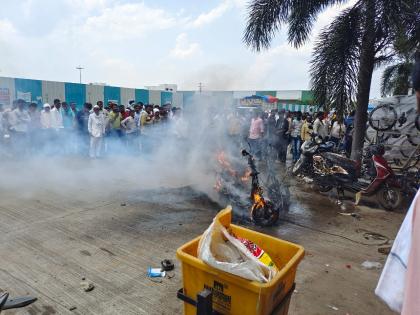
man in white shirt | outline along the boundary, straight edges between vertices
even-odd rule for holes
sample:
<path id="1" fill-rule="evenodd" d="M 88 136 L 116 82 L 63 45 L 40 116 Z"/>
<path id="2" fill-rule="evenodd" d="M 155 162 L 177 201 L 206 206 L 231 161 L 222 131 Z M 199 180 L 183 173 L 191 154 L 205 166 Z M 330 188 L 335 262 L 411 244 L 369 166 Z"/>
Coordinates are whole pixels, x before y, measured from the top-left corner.
<path id="1" fill-rule="evenodd" d="M 43 110 L 41 111 L 40 118 L 41 129 L 51 129 L 53 126 L 51 114 L 51 108 L 49 104 L 47 103 L 46 102 L 43 106 Z"/>
<path id="2" fill-rule="evenodd" d="M 61 106 L 61 103 L 59 99 L 55 99 L 54 102 L 54 106 L 51 110 L 52 126 L 54 128 L 58 130 L 64 128 L 63 123 L 63 118 Z"/>
<path id="3" fill-rule="evenodd" d="M 100 113 L 100 107 L 96 104 L 93 108 L 94 112 L 89 115 L 88 125 L 88 129 L 90 136 L 90 145 L 89 156 L 94 159 L 95 158 L 99 158 L 100 156 L 103 137 L 105 133 L 105 126 L 104 115 Z"/>
<path id="4" fill-rule="evenodd" d="M 26 133 L 28 129 L 28 123 L 30 122 L 30 118 L 28 113 L 24 108 L 25 103 L 24 100 L 20 99 L 17 102 L 17 107 L 11 112 L 9 116 L 10 130 L 14 132 L 21 133 Z"/>
<path id="5" fill-rule="evenodd" d="M 28 125 L 30 121 L 30 117 L 27 111 L 24 109 L 25 101 L 20 98 L 17 102 L 17 106 L 9 115 L 9 129 L 11 132 L 13 144 L 14 152 L 17 156 L 24 154 L 27 148 L 27 137 Z"/>
<path id="6" fill-rule="evenodd" d="M 317 117 L 313 124 L 313 132 L 317 135 L 323 138 L 323 139 L 327 137 L 328 135 L 328 126 L 324 123 L 323 119 L 324 113 L 322 112 L 318 112 L 316 116 Z"/>
<path id="7" fill-rule="evenodd" d="M 132 152 L 136 149 L 135 141 L 138 134 L 138 130 L 139 130 L 136 124 L 135 117 L 135 112 L 134 110 L 130 110 L 130 112 L 129 116 L 122 121 L 121 122 L 121 126 L 124 131 L 127 149 Z"/>

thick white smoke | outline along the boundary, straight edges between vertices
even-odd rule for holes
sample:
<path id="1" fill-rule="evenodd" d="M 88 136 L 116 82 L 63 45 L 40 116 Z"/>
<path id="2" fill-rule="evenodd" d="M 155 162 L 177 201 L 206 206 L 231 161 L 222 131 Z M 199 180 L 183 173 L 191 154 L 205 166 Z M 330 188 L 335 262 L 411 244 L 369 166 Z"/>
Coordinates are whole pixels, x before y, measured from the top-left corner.
<path id="1" fill-rule="evenodd" d="M 93 160 L 81 155 L 63 153 L 61 149 L 69 135 L 62 134 L 57 140 L 39 152 L 34 153 L 24 149 L 25 154 L 20 156 L 4 157 L 0 167 L 1 178 L 0 187 L 3 191 L 19 191 L 22 197 L 32 197 L 40 192 L 70 195 L 74 194 L 87 196 L 112 194 L 114 190 L 124 190 L 133 191 L 153 188 L 190 186 L 209 195 L 212 199 L 218 199 L 214 189 L 216 178 L 215 170 L 217 166 L 216 155 L 219 150 L 230 152 L 244 165 L 247 161 L 241 158 L 239 145 L 229 137 L 227 117 L 234 109 L 233 104 L 222 97 L 196 96 L 181 111 L 181 115 L 165 123 L 147 126 L 140 138 L 146 151 L 133 154 L 121 144 L 102 159 Z M 75 130 L 70 137 L 79 137 Z M 3 152 L 9 148 L 2 147 Z M 75 139 L 80 143 L 83 139 Z"/>

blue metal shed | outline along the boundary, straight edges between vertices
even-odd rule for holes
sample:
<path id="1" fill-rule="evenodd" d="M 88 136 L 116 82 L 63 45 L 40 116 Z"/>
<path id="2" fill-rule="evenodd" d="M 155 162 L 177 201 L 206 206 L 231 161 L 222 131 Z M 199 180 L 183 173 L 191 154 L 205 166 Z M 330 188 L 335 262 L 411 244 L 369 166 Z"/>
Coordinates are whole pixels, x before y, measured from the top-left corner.
<path id="1" fill-rule="evenodd" d="M 68 103 L 73 102 L 75 102 L 78 109 L 81 109 L 86 101 L 86 86 L 85 84 L 73 83 L 65 83 L 65 99 Z"/>

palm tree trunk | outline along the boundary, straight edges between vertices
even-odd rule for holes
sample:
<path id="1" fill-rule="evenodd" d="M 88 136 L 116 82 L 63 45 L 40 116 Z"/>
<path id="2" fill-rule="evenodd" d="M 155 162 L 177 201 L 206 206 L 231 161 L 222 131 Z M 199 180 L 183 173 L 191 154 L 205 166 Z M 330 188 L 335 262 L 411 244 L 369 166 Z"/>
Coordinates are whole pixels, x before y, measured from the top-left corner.
<path id="1" fill-rule="evenodd" d="M 372 76 L 374 67 L 375 49 L 375 0 L 365 0 L 366 13 L 364 29 L 364 33 L 362 41 L 360 60 L 360 67 L 358 77 L 357 105 L 354 123 L 354 129 L 352 147 L 351 158 L 354 160 L 361 160 L 363 151 L 363 147 L 365 135 L 367 119 L 367 114 Z"/>

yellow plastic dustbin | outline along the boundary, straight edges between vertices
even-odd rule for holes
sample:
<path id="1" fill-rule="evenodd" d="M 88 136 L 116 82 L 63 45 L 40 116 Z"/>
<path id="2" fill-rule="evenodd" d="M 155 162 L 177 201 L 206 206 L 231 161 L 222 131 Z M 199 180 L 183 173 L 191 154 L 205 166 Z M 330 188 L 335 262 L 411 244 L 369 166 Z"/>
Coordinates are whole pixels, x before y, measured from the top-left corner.
<path id="1" fill-rule="evenodd" d="M 282 240 L 232 224 L 231 223 L 231 210 L 226 209 L 221 212 L 220 221 L 226 227 L 230 227 L 234 234 L 250 240 L 266 251 L 275 263 L 279 270 L 275 277 L 268 283 L 262 283 L 245 279 L 214 268 L 206 264 L 201 260 L 197 258 L 197 252 L 200 236 L 180 247 L 177 251 L 177 257 L 182 263 L 183 287 L 180 291 L 184 301 L 184 315 L 197 315 L 197 310 L 193 303 L 199 293 L 206 289 L 212 292 L 212 309 L 221 314 L 244 315 L 269 315 L 275 310 L 277 315 L 286 315 L 288 311 L 288 306 L 294 283 L 297 267 L 304 255 L 304 247 Z"/>

